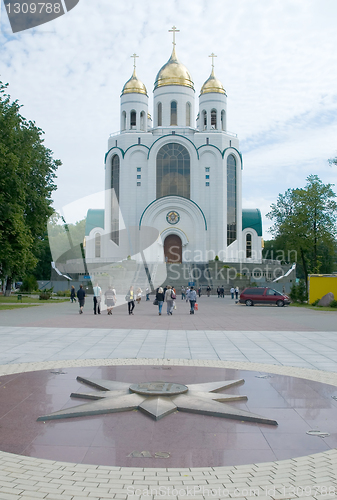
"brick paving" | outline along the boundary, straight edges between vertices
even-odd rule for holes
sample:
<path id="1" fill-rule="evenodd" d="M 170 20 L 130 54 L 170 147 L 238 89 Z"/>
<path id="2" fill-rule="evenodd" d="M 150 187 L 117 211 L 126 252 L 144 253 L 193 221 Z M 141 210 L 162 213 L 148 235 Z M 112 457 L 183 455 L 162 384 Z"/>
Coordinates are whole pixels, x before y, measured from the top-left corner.
<path id="1" fill-rule="evenodd" d="M 337 358 L 336 313 L 285 308 L 259 307 L 251 308 L 235 306 L 227 297 L 221 306 L 216 301 L 221 299 L 211 298 L 193 319 L 178 310 L 173 317 L 156 317 L 153 304 L 141 304 L 133 317 L 126 316 L 121 308 L 117 308 L 113 317 L 94 317 L 87 308 L 85 315 L 76 314 L 71 304 L 55 304 L 30 309 L 0 312 L 0 375 L 69 366 L 90 366 L 128 364 L 207 366 L 241 369 L 295 376 L 337 386 Z M 257 496 L 263 500 L 283 500 L 295 498 L 335 498 L 337 490 L 337 450 L 333 449 L 322 453 L 279 461 L 238 466 L 193 468 L 185 469 L 109 467 L 67 463 L 26 457 L 0 452 L 0 500 L 19 500 L 45 499 L 49 500 L 158 499 L 221 499 L 225 498 L 250 499 Z"/>

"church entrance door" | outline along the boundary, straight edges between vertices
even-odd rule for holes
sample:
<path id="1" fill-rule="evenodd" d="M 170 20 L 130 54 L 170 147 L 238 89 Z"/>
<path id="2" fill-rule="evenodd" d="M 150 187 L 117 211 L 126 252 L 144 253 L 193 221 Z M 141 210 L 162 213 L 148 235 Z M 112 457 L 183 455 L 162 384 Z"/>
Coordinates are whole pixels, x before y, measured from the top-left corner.
<path id="1" fill-rule="evenodd" d="M 164 249 L 165 261 L 168 263 L 182 263 L 182 240 L 178 235 L 172 234 L 166 237 L 164 243 Z"/>

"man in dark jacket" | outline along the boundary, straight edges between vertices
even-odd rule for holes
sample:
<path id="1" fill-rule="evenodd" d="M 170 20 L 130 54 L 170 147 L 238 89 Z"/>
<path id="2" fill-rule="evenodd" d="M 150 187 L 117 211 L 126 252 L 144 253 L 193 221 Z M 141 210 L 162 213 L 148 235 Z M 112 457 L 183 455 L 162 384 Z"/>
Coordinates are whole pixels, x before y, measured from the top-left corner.
<path id="1" fill-rule="evenodd" d="M 85 292 L 83 288 L 83 285 L 81 284 L 79 289 L 77 292 L 77 296 L 79 304 L 80 309 L 79 310 L 79 314 L 81 314 L 83 313 L 83 309 L 85 301 Z"/>

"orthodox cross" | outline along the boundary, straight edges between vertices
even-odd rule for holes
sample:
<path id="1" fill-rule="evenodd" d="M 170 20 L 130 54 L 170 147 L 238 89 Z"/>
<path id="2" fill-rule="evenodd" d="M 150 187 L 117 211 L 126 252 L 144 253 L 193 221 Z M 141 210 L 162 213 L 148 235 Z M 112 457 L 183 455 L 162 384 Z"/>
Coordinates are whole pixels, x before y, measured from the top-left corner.
<path id="1" fill-rule="evenodd" d="M 136 58 L 139 58 L 139 55 L 138 57 L 135 53 L 131 56 L 129 57 L 132 57 L 134 60 L 134 69 L 136 69 Z"/>
<path id="2" fill-rule="evenodd" d="M 180 32 L 180 30 L 178 30 L 174 25 L 171 30 L 168 30 L 168 31 L 173 33 L 173 43 L 174 47 L 176 45 L 175 40 L 175 34 L 176 32 Z"/>
<path id="3" fill-rule="evenodd" d="M 212 51 L 212 54 L 208 56 L 212 58 L 212 68 L 214 71 L 214 58 L 217 57 Z"/>

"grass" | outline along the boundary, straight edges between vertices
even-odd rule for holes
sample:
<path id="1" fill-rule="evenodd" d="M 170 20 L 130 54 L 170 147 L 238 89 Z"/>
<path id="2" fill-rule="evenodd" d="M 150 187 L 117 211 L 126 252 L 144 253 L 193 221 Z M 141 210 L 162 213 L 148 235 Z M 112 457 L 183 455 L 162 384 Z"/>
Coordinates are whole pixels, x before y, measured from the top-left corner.
<path id="1" fill-rule="evenodd" d="M 5 304 L 1 302 L 0 303 L 0 311 L 7 310 L 11 310 L 21 308 L 25 308 L 34 307 L 39 305 L 41 304 L 24 304 L 19 302 L 18 305 Z"/>
<path id="2" fill-rule="evenodd" d="M 291 302 L 290 307 L 300 307 L 312 310 L 318 311 L 322 311 L 337 312 L 337 310 L 336 308 L 328 307 L 322 307 L 312 306 L 311 304 L 303 303 L 292 303 Z"/>
<path id="3" fill-rule="evenodd" d="M 11 295 L 10 297 L 0 296 L 0 307 L 4 304 L 8 305 L 11 304 L 36 304 L 40 305 L 45 303 L 49 303 L 53 302 L 54 303 L 65 302 L 69 301 L 69 298 L 60 298 L 62 299 L 57 298 L 53 298 L 46 300 L 40 300 L 39 298 L 23 295 L 22 296 L 22 302 L 18 300 L 17 295 Z"/>

